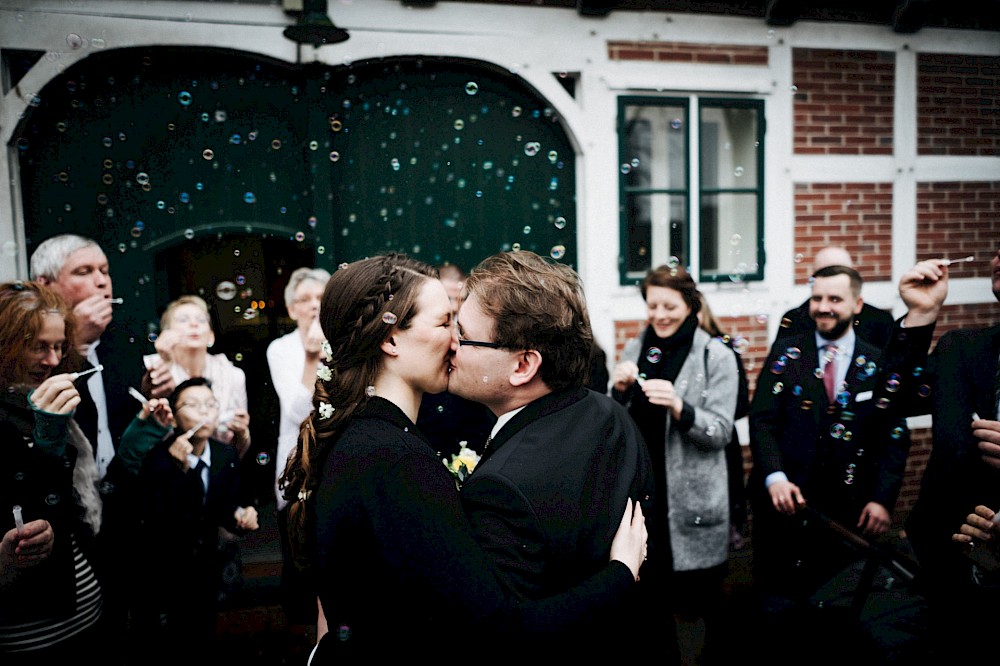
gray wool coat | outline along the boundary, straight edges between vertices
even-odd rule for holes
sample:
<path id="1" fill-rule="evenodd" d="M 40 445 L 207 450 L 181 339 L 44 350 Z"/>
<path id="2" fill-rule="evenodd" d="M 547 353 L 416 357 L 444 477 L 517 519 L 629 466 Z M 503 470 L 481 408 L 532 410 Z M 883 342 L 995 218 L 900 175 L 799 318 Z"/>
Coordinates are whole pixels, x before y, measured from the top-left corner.
<path id="1" fill-rule="evenodd" d="M 691 348 L 674 383 L 676 392 L 685 404 L 694 408 L 695 421 L 686 433 L 675 427 L 668 427 L 664 443 L 646 443 L 665 447 L 669 527 L 674 570 L 681 571 L 709 568 L 723 563 L 729 555 L 729 507 L 727 470 L 724 450 L 730 439 L 734 421 L 738 389 L 737 360 L 732 349 L 700 328 L 695 331 Z M 638 363 L 644 332 L 626 343 L 621 358 Z"/>

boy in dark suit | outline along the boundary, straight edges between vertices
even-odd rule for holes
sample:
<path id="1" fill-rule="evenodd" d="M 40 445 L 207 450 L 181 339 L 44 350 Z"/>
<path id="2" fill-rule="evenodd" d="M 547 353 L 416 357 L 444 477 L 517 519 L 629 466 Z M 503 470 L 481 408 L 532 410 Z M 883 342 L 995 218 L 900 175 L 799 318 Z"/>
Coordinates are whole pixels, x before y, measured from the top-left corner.
<path id="1" fill-rule="evenodd" d="M 178 426 L 173 434 L 156 445 L 145 457 L 139 477 L 142 499 L 140 509 L 142 517 L 140 541 L 143 567 L 139 616 L 152 660 L 174 661 L 179 658 L 190 660 L 192 645 L 200 645 L 208 656 L 215 635 L 217 602 L 222 572 L 219 542 L 234 533 L 257 529 L 257 512 L 254 506 L 240 506 L 239 458 L 235 448 L 210 438 L 217 424 L 219 405 L 206 378 L 197 377 L 186 380 L 176 387 L 169 400 Z"/>

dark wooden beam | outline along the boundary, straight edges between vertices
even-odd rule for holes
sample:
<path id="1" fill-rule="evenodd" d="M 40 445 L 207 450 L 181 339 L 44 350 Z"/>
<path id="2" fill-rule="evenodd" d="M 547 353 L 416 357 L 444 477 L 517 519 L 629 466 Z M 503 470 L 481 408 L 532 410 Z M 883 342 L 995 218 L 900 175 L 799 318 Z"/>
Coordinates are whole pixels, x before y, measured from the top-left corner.
<path id="1" fill-rule="evenodd" d="M 767 24 L 774 26 L 789 26 L 795 23 L 800 16 L 799 7 L 800 3 L 796 0 L 768 0 L 764 17 Z"/>
<path id="2" fill-rule="evenodd" d="M 894 32 L 908 34 L 915 33 L 924 27 L 928 18 L 930 9 L 930 0 L 898 0 L 893 14 L 892 25 Z"/>

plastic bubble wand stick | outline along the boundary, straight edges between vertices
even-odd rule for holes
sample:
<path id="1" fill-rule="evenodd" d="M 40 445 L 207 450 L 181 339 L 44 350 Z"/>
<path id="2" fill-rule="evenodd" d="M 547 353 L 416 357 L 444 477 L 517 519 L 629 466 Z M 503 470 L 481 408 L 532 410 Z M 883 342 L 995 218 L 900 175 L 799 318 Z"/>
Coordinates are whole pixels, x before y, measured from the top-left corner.
<path id="1" fill-rule="evenodd" d="M 129 387 L 128 391 L 130 395 L 144 405 L 147 405 L 149 402 L 147 398 L 143 394 L 133 387 Z"/>
<path id="2" fill-rule="evenodd" d="M 22 509 L 20 505 L 13 505 L 13 515 L 15 522 L 17 533 L 18 538 L 20 539 L 23 532 L 24 526 L 23 518 L 22 513 Z"/>
<path id="3" fill-rule="evenodd" d="M 185 432 L 183 436 L 186 438 L 190 438 L 194 434 L 202 427 L 210 421 L 206 418 Z"/>
<path id="4" fill-rule="evenodd" d="M 99 365 L 95 367 L 81 372 L 75 372 L 70 374 L 71 381 L 74 381 L 81 377 L 88 375 L 95 372 L 101 372 L 103 369 L 103 365 Z"/>
<path id="5" fill-rule="evenodd" d="M 941 263 L 946 266 L 949 266 L 953 264 L 971 262 L 975 260 L 974 255 L 970 255 L 963 258 L 957 259 L 951 259 L 945 258 L 941 260 Z"/>

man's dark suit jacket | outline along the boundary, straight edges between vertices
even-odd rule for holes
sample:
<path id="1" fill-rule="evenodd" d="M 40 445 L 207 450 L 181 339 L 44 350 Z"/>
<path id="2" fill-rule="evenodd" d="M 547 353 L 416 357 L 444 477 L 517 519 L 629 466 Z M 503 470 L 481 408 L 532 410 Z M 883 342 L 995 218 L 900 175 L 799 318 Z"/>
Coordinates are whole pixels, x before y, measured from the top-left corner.
<path id="1" fill-rule="evenodd" d="M 983 462 L 970 426 L 974 412 L 984 419 L 996 420 L 996 401 L 995 388 L 1000 350 L 1000 325 L 991 328 L 951 331 L 942 336 L 931 357 L 929 367 L 933 378 L 933 444 L 929 461 L 923 476 L 919 497 L 907 520 L 907 534 L 921 565 L 925 581 L 939 588 L 961 589 L 969 584 L 969 562 L 950 539 L 977 505 L 982 504 L 1000 511 L 1000 472 Z"/>
<path id="2" fill-rule="evenodd" d="M 107 407 L 110 434 L 116 451 L 123 433 L 141 406 L 128 392 L 128 386 L 139 388 L 143 372 L 142 351 L 142 339 L 138 339 L 123 326 L 112 320 L 102 336 L 96 350 L 98 359 L 104 369 L 99 373 L 103 383 Z M 81 395 L 81 402 L 75 413 L 74 418 L 92 444 L 96 455 L 97 447 L 97 410 L 85 379 L 81 379 L 76 385 Z"/>
<path id="3" fill-rule="evenodd" d="M 208 491 L 203 504 L 195 484 L 199 483 L 195 469 L 184 471 L 168 450 L 172 437 L 155 446 L 146 456 L 139 477 L 141 498 L 138 509 L 141 515 L 139 560 L 134 563 L 142 583 L 141 606 L 169 616 L 168 622 L 180 620 L 197 622 L 196 618 L 214 617 L 222 572 L 219 550 L 219 528 L 236 531 L 234 511 L 241 505 L 239 460 L 235 447 L 209 439 L 211 454 Z"/>
<path id="4" fill-rule="evenodd" d="M 607 566 L 611 542 L 622 517 L 627 498 L 644 499 L 653 495 L 649 457 L 637 428 L 623 407 L 607 396 L 582 388 L 555 392 L 531 402 L 496 434 L 460 493 L 477 538 L 498 564 L 502 577 L 516 594 L 536 600 L 564 590 Z M 595 641 L 610 640 L 612 618 L 594 617 L 593 623 L 563 644 L 575 653 L 587 650 Z"/>
<path id="5" fill-rule="evenodd" d="M 884 349 L 890 340 L 894 325 L 893 316 L 888 312 L 864 302 L 861 312 L 855 316 L 854 329 L 856 336 L 879 349 Z M 815 325 L 809 314 L 809 299 L 797 307 L 786 312 L 781 321 L 775 340 L 775 345 L 787 338 L 815 330 Z"/>
<path id="6" fill-rule="evenodd" d="M 814 331 L 787 338 L 773 350 L 760 376 L 749 414 L 753 469 L 747 486 L 754 518 L 755 575 L 759 573 L 762 583 L 805 593 L 849 563 L 838 550 L 811 540 L 802 531 L 802 516 L 788 517 L 775 511 L 764 483 L 767 475 L 780 470 L 801 489 L 808 506 L 853 529 L 866 503 L 876 501 L 892 513 L 901 484 L 910 442 L 904 416 L 921 410 L 915 404 L 924 401 L 914 380 L 925 360 L 934 326 L 900 330 L 886 352 L 858 338 L 846 378 L 846 388 L 831 405 L 821 376 L 817 376 L 818 354 Z"/>

